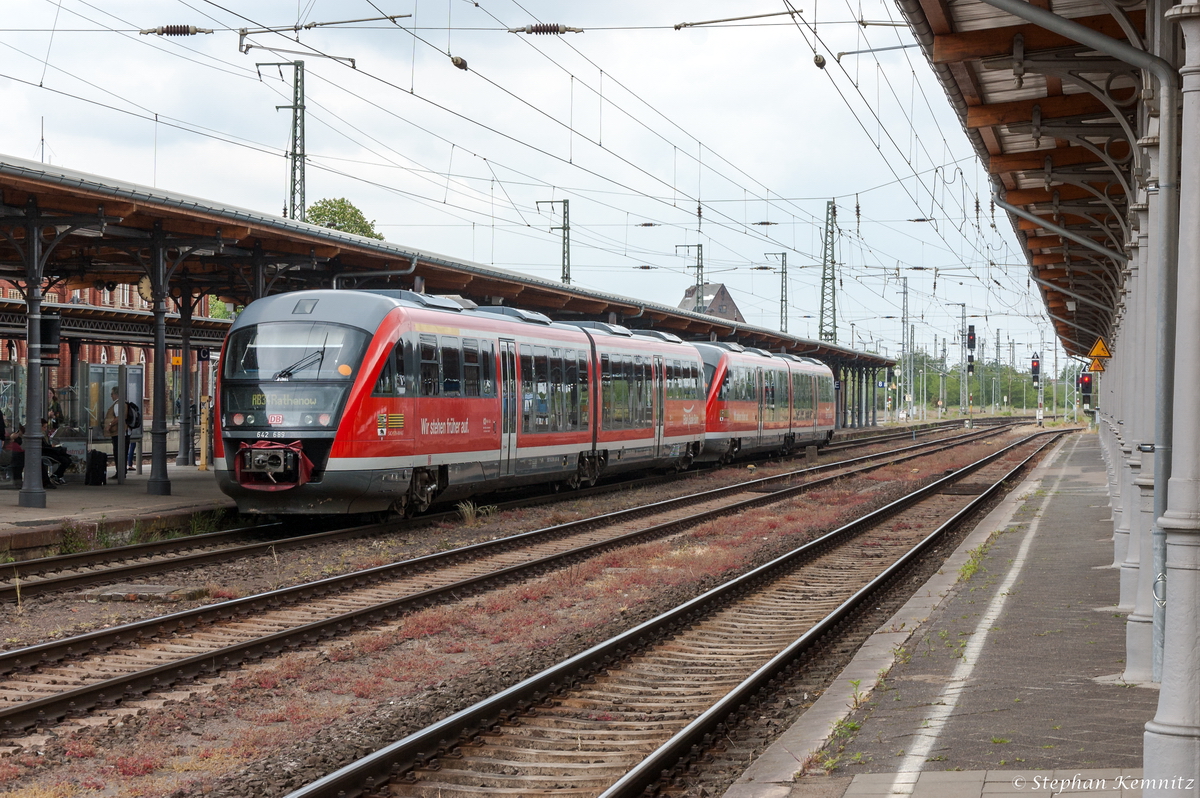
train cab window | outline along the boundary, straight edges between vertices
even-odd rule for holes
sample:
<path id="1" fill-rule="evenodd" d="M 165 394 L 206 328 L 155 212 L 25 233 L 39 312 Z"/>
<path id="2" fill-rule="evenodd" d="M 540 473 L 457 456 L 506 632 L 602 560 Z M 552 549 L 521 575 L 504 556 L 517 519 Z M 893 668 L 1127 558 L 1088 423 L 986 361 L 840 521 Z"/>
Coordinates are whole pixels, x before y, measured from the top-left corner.
<path id="1" fill-rule="evenodd" d="M 531 346 L 522 344 L 520 348 L 520 362 L 522 405 L 522 432 L 527 433 L 534 432 L 533 416 L 534 410 L 534 380 L 533 351 Z"/>
<path id="2" fill-rule="evenodd" d="M 421 334 L 419 341 L 420 373 L 420 392 L 422 396 L 436 396 L 440 394 L 441 381 L 439 357 L 436 335 L 428 334 Z"/>
<path id="3" fill-rule="evenodd" d="M 406 359 L 411 360 L 412 348 L 412 342 L 400 339 L 393 347 L 384 361 L 372 395 L 377 396 L 403 396 L 407 394 Z"/>
<path id="4" fill-rule="evenodd" d="M 454 336 L 441 336 L 442 382 L 442 395 L 455 396 L 461 395 L 462 385 L 462 352 L 458 338 Z"/>
<path id="5" fill-rule="evenodd" d="M 463 396 L 470 397 L 477 397 L 481 395 L 481 373 L 479 343 L 477 339 L 464 338 L 462 351 L 463 367 Z"/>

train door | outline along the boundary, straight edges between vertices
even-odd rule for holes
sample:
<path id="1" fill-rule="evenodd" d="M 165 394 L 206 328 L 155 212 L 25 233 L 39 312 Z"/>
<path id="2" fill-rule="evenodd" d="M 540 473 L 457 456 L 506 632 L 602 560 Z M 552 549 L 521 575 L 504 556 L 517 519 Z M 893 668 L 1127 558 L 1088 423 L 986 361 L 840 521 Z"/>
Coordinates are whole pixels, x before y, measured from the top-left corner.
<path id="1" fill-rule="evenodd" d="M 766 390 L 766 386 L 763 369 L 760 367 L 756 367 L 757 403 L 757 437 L 756 444 L 761 445 L 764 433 L 765 394 Z"/>
<path id="2" fill-rule="evenodd" d="M 664 435 L 665 401 L 664 363 L 662 355 L 653 355 L 653 366 L 654 372 L 652 386 L 652 401 L 654 406 L 655 456 L 661 456 L 665 454 L 663 441 Z"/>
<path id="3" fill-rule="evenodd" d="M 517 423 L 519 403 L 517 384 L 516 363 L 516 346 L 514 340 L 500 339 L 501 372 L 501 401 L 502 416 L 501 431 L 500 476 L 514 475 L 517 443 Z"/>

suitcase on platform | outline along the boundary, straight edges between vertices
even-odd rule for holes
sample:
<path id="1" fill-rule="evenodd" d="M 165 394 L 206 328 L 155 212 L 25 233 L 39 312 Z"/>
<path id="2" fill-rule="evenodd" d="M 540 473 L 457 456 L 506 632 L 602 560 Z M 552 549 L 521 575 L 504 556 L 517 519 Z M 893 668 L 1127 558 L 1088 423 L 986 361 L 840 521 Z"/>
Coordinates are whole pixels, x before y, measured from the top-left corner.
<path id="1" fill-rule="evenodd" d="M 107 460 L 107 456 L 104 452 L 96 450 L 89 450 L 87 456 L 85 475 L 85 485 L 106 485 Z"/>

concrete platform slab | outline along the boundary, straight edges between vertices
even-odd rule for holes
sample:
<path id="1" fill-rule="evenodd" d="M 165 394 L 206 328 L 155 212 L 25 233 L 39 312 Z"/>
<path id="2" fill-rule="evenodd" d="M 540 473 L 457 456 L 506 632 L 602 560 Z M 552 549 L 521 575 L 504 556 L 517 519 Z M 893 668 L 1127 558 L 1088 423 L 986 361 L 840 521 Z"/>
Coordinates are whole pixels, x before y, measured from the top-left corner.
<path id="1" fill-rule="evenodd" d="M 74 536 L 89 540 L 99 537 L 116 542 L 126 542 L 132 533 L 152 529 L 189 531 L 200 514 L 235 512 L 236 504 L 218 489 L 214 472 L 169 463 L 167 471 L 171 484 L 171 496 L 147 494 L 150 466 L 145 466 L 142 473 L 130 472 L 123 486 L 112 480 L 101 486 L 85 486 L 80 479 L 69 479 L 66 484 L 46 492 L 46 508 L 22 507 L 18 505 L 18 486 L 0 481 L 0 560 L 9 557 L 20 560 L 55 554 L 66 538 Z"/>
<path id="2" fill-rule="evenodd" d="M 1118 573 L 1104 565 L 1111 560 L 1105 473 L 1095 435 L 1078 434 L 1063 441 L 1022 484 L 976 528 L 942 569 L 859 653 L 847 669 L 793 728 L 745 772 L 728 798 L 774 794 L 787 785 L 789 798 L 892 795 L 959 796 L 1057 794 L 1045 781 L 1083 774 L 1109 780 L 1103 787 L 1079 785 L 1066 794 L 1140 795 L 1142 725 L 1154 715 L 1158 691 L 1100 680 L 1124 669 L 1124 615 L 1111 607 L 1118 590 Z M 851 715 L 862 724 L 856 736 L 825 748 L 820 756 L 833 767 L 831 775 L 798 776 L 796 763 L 812 757 L 837 721 Z M 959 568 L 973 549 L 993 538 L 979 572 L 968 582 L 958 583 Z M 853 711 L 851 679 L 875 686 L 864 706 Z"/>

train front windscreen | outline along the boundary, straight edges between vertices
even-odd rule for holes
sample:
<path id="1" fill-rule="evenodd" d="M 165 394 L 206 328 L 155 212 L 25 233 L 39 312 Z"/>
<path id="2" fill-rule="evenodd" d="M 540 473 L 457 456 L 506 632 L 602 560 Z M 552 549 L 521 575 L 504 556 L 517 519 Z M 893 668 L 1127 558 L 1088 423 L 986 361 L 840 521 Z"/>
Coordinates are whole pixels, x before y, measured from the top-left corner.
<path id="1" fill-rule="evenodd" d="M 272 322 L 245 327 L 232 332 L 223 365 L 221 403 L 223 428 L 226 434 L 253 433 L 244 437 L 270 438 L 292 436 L 299 430 L 314 432 L 335 429 L 347 395 L 360 366 L 370 334 L 357 328 L 322 322 Z"/>

